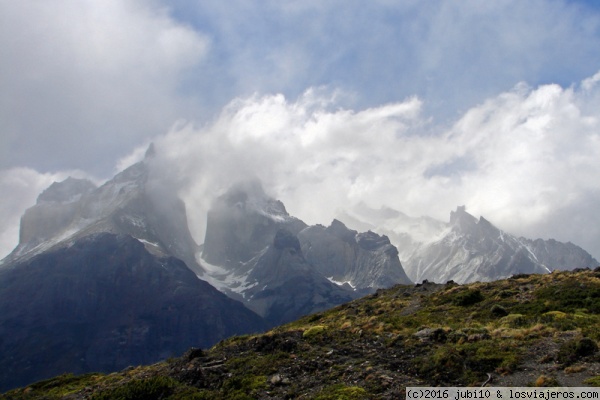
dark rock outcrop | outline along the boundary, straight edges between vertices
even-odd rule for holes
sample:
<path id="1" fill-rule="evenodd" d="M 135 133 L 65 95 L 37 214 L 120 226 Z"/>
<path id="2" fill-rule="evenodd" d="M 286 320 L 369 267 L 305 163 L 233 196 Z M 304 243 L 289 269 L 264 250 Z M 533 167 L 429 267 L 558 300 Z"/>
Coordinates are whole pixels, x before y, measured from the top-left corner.
<path id="1" fill-rule="evenodd" d="M 268 323 L 273 326 L 292 321 L 302 316 L 327 309 L 356 298 L 354 294 L 343 288 L 331 282 L 316 270 L 314 266 L 308 263 L 302 252 L 298 238 L 290 232 L 281 228 L 276 234 L 273 243 L 266 248 L 261 255 L 252 260 L 248 280 L 250 287 L 242 292 L 247 306 L 265 318 Z"/>
<path id="2" fill-rule="evenodd" d="M 171 257 L 159 257 L 150 253 L 141 242 L 128 235 L 101 233 L 75 240 L 70 246 L 48 251 L 22 262 L 0 270 L 0 391 L 66 372 L 117 371 L 130 365 L 152 363 L 183 352 L 190 347 L 207 347 L 228 336 L 262 331 L 265 327 L 261 318 L 238 302 L 229 298 L 198 278 L 181 260 Z"/>

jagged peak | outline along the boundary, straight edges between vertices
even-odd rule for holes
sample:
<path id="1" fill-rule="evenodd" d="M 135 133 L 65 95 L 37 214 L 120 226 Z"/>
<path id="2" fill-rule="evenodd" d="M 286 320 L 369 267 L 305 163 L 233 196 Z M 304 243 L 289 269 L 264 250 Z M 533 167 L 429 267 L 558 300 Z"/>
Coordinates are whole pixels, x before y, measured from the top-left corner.
<path id="1" fill-rule="evenodd" d="M 239 181 L 230 186 L 229 188 L 220 198 L 230 205 L 234 205 L 240 203 L 244 204 L 248 202 L 255 202 L 259 200 L 263 201 L 270 200 L 275 200 L 266 194 L 266 193 L 260 180 L 256 179 L 251 179 L 249 180 Z"/>
<path id="2" fill-rule="evenodd" d="M 156 156 L 156 152 L 154 143 L 152 141 L 148 147 L 145 153 L 144 159 L 151 159 L 155 157 Z"/>
<path id="3" fill-rule="evenodd" d="M 109 180 L 105 185 L 113 183 L 123 183 L 128 182 L 145 183 L 148 177 L 149 171 L 147 164 L 143 161 L 139 161 L 120 172 L 113 177 L 113 179 Z"/>
<path id="4" fill-rule="evenodd" d="M 248 211 L 253 211 L 268 217 L 275 219 L 288 218 L 289 215 L 283 203 L 269 196 L 264 190 L 261 182 L 257 179 L 253 179 L 238 182 L 230 187 L 223 195 L 218 199 L 229 207 L 234 207 Z"/>
<path id="5" fill-rule="evenodd" d="M 345 224 L 335 218 L 330 225 L 325 231 L 349 243 L 356 243 L 356 239 L 357 231 L 349 229 Z"/>
<path id="6" fill-rule="evenodd" d="M 463 228 L 477 224 L 477 219 L 472 215 L 466 212 L 466 206 L 462 205 L 457 207 L 456 211 L 451 211 L 450 216 L 450 224 L 453 226 L 459 226 Z"/>
<path id="7" fill-rule="evenodd" d="M 478 223 L 479 226 L 483 228 L 483 227 L 497 229 L 493 224 L 482 216 L 480 216 Z"/>
<path id="8" fill-rule="evenodd" d="M 383 246 L 392 244 L 387 236 L 378 234 L 369 230 L 369 231 L 357 234 L 357 241 L 359 245 L 363 248 L 367 250 L 375 250 Z"/>
<path id="9" fill-rule="evenodd" d="M 54 182 L 38 196 L 37 201 L 38 204 L 48 202 L 54 202 L 65 203 L 75 201 L 79 199 L 81 195 L 88 193 L 96 189 L 96 185 L 89 180 L 69 177 L 61 182 Z"/>

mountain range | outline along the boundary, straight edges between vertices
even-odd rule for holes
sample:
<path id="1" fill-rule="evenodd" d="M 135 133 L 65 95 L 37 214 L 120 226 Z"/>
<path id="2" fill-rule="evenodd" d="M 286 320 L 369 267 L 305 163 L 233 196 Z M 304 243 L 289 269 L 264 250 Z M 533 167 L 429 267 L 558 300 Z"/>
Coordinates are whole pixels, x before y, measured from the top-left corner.
<path id="1" fill-rule="evenodd" d="M 240 182 L 215 198 L 208 213 L 204 244 L 198 245 L 191 236 L 184 202 L 157 177 L 153 146 L 149 147 L 145 159 L 129 167 L 99 187 L 87 180 L 69 178 L 52 184 L 22 216 L 19 245 L 0 264 L 0 391 L 65 372 L 116 371 L 131 364 L 156 362 L 193 346 L 208 347 L 227 337 L 262 331 L 399 284 L 408 285 L 425 280 L 444 283 L 449 280 L 460 282 L 489 281 L 524 273 L 547 273 L 555 269 L 572 269 L 598 266 L 598 262 L 574 244 L 515 237 L 494 227 L 489 221 L 469 215 L 463 206 L 451 213 L 449 224 L 426 217 L 414 219 L 392 209 L 352 211 L 339 216 L 328 225 L 309 225 L 288 213 L 283 203 L 269 196 L 258 181 Z"/>
<path id="2" fill-rule="evenodd" d="M 361 229 L 371 229 L 386 233 L 399 249 L 403 267 L 409 278 L 415 282 L 428 281 L 442 283 L 452 280 L 458 283 L 499 280 L 521 273 L 546 273 L 556 270 L 571 270 L 579 268 L 593 268 L 600 265 L 588 252 L 572 243 L 565 243 L 550 239 L 529 239 L 515 236 L 496 227 L 482 216 L 478 219 L 467 212 L 463 205 L 450 213 L 450 219 L 447 223 L 428 217 L 414 218 L 395 210 L 384 208 L 379 210 L 371 209 L 362 204 L 352 210 L 341 213 L 339 217 L 349 225 Z"/>
<path id="3" fill-rule="evenodd" d="M 362 267 L 363 282 L 358 286 L 336 284 L 333 278 L 346 279 L 342 271 L 325 277 L 317 245 L 312 244 L 310 258 L 304 256 L 298 236 L 308 225 L 287 214 L 282 203 L 268 197 L 257 182 L 234 187 L 218 199 L 210 211 L 205 244 L 198 246 L 190 234 L 185 206 L 173 191 L 161 190 L 159 181 L 153 177 L 153 151 L 151 147 L 144 160 L 129 167 L 99 187 L 89 181 L 71 178 L 53 184 L 38 196 L 37 203 L 22 216 L 19 244 L 0 264 L 0 391 L 45 378 L 60 372 L 114 371 L 131 364 L 153 362 L 178 353 L 191 346 L 207 347 L 228 336 L 262 331 L 269 327 L 349 301 L 382 286 L 408 282 L 393 246 L 380 235 L 370 234 L 371 241 L 356 240 L 354 258 L 348 266 L 350 276 Z M 378 274 L 389 272 L 390 279 L 367 280 L 370 259 Z M 369 243 L 369 249 L 360 250 L 362 242 Z"/>

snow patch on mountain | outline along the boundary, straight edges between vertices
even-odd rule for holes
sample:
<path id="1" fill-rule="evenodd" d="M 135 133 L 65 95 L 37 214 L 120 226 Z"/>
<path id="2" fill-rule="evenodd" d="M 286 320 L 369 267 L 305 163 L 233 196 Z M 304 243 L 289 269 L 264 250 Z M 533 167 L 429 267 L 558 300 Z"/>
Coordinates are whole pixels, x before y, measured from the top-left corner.
<path id="1" fill-rule="evenodd" d="M 220 291 L 234 298 L 239 298 L 246 299 L 246 295 L 244 292 L 249 289 L 253 288 L 260 283 L 256 281 L 250 282 L 248 272 L 240 274 L 218 265 L 212 264 L 202 258 L 200 253 L 197 254 L 197 259 L 199 263 L 203 268 L 205 273 L 197 276 L 207 282 Z"/>
<path id="2" fill-rule="evenodd" d="M 349 286 L 355 291 L 357 290 L 356 285 L 353 284 L 351 280 L 343 281 L 339 281 L 335 280 L 333 276 L 329 277 L 327 277 L 328 280 L 333 283 L 339 286 Z"/>

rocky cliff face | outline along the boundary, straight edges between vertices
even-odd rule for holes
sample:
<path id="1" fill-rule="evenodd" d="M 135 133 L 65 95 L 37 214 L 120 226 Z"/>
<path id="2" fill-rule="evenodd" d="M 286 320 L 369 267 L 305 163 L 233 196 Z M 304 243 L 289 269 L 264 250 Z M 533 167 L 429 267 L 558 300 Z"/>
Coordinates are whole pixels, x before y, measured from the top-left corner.
<path id="1" fill-rule="evenodd" d="M 299 240 L 293 233 L 281 228 L 275 235 L 271 244 L 265 248 L 261 254 L 252 260 L 248 276 L 249 287 L 241 292 L 247 306 L 254 311 L 265 318 L 268 323 L 273 326 L 292 321 L 302 316 L 329 308 L 356 298 L 351 292 L 329 281 L 312 265 L 308 263 L 302 252 Z"/>
<path id="2" fill-rule="evenodd" d="M 98 232 L 109 232 L 117 234 L 128 234 L 142 241 L 150 250 L 157 254 L 174 256 L 183 260 L 192 269 L 201 275 L 202 271 L 195 261 L 195 254 L 198 247 L 191 236 L 188 227 L 185 206 L 175 193 L 160 190 L 156 183 L 151 180 L 148 163 L 152 160 L 147 159 L 128 168 L 98 188 L 88 181 L 69 178 L 65 181 L 53 184 L 39 196 L 36 205 L 27 210 L 21 220 L 20 241 L 16 249 L 4 260 L 4 264 L 24 260 L 57 246 L 63 246 L 76 239 Z"/>
<path id="3" fill-rule="evenodd" d="M 411 283 L 402 266 L 398 257 L 398 252 L 386 236 L 382 236 L 370 231 L 363 233 L 348 229 L 345 225 L 335 219 L 329 227 L 317 226 L 311 226 L 301 231 L 298 236 L 302 245 L 302 249 L 308 261 L 312 264 L 325 276 L 334 281 L 347 284 L 353 288 L 361 291 L 390 287 L 396 284 L 407 284 Z"/>
<path id="4" fill-rule="evenodd" d="M 181 353 L 190 347 L 207 347 L 228 336 L 262 331 L 265 327 L 261 318 L 237 302 L 229 298 L 195 276 L 182 261 L 172 257 L 160 257 L 149 252 L 141 242 L 130 236 L 101 233 L 74 240 L 69 246 L 48 251 L 0 270 L 0 391 L 65 372 L 116 371 L 131 365 L 155 362 Z"/>
<path id="5" fill-rule="evenodd" d="M 573 270 L 578 268 L 593 267 L 600 265 L 591 255 L 578 246 L 570 242 L 565 243 L 557 241 L 553 239 L 545 240 L 540 239 L 532 240 L 524 238 L 519 238 L 522 242 L 527 244 L 538 261 L 551 270 Z"/>
<path id="6" fill-rule="evenodd" d="M 287 322 L 306 314 L 322 310 L 371 292 L 380 287 L 388 287 L 394 284 L 410 282 L 399 263 L 397 251 L 387 238 L 370 232 L 362 234 L 350 230 L 337 220 L 328 229 L 321 226 L 308 227 L 305 223 L 289 215 L 282 203 L 266 195 L 259 183 L 253 182 L 235 186 L 216 200 L 208 215 L 206 235 L 201 263 L 208 273 L 202 277 L 231 297 L 241 301 L 272 324 Z"/>
<path id="7" fill-rule="evenodd" d="M 271 244 L 276 233 L 280 229 L 285 229 L 295 234 L 307 226 L 300 220 L 289 215 L 281 202 L 270 197 L 265 193 L 260 183 L 256 181 L 237 184 L 216 200 L 207 215 L 207 226 L 202 257 L 207 263 L 225 266 L 229 269 L 236 270 L 256 256 Z"/>

